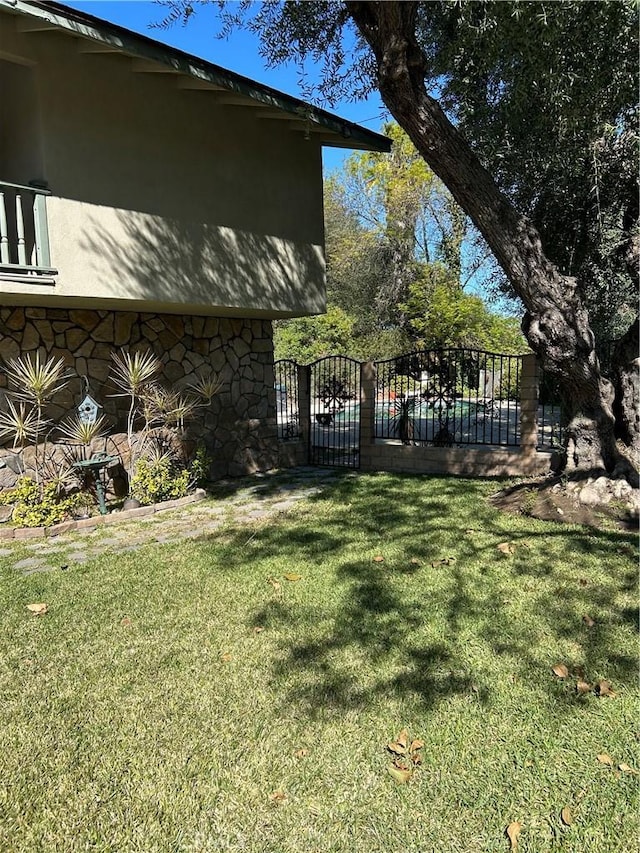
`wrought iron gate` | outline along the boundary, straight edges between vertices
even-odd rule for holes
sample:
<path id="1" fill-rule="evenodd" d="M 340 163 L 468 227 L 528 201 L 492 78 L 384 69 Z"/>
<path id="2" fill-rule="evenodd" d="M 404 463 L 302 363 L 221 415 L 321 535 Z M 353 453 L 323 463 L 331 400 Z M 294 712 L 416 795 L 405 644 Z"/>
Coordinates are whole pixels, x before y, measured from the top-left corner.
<path id="1" fill-rule="evenodd" d="M 310 461 L 311 465 L 358 468 L 360 464 L 360 381 L 361 363 L 345 356 L 329 356 L 310 364 L 310 394 L 311 412 L 310 435 Z"/>

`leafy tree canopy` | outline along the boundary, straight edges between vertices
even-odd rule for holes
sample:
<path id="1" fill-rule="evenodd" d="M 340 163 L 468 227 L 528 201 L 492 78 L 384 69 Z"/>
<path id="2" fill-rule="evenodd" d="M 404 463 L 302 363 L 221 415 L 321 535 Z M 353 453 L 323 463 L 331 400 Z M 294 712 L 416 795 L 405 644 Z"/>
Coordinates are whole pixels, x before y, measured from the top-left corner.
<path id="1" fill-rule="evenodd" d="M 478 268 L 478 256 L 468 238 L 468 222 L 442 183 L 436 178 L 398 125 L 391 122 L 383 128 L 393 141 L 391 154 L 355 153 L 325 183 L 325 223 L 329 314 L 276 323 L 276 358 L 291 358 L 304 363 L 331 353 L 345 353 L 361 359 L 386 359 L 418 347 L 432 348 L 461 346 L 515 354 L 526 351 L 526 343 L 515 319 L 494 315 L 480 297 L 464 293 L 464 288 Z"/>
<path id="2" fill-rule="evenodd" d="M 352 338 L 354 321 L 340 307 L 329 307 L 325 315 L 298 318 L 276 322 L 275 359 L 292 359 L 305 364 L 330 354 L 349 352 L 352 347 Z"/>

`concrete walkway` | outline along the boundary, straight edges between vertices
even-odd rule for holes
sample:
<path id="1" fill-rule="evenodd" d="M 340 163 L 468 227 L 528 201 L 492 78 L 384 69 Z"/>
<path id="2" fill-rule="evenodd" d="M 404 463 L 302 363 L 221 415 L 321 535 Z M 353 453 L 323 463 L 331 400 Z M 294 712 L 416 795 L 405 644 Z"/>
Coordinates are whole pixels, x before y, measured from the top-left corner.
<path id="1" fill-rule="evenodd" d="M 225 526 L 251 525 L 294 510 L 299 502 L 319 494 L 337 479 L 346 476 L 354 476 L 355 472 L 342 469 L 324 469 L 302 467 L 217 483 L 206 500 L 176 509 L 162 510 L 138 519 L 112 523 L 36 540 L 10 540 L 0 543 L 0 564 L 6 564 L 25 575 L 46 571 L 65 569 L 107 553 L 133 552 L 150 543 L 173 543 L 206 535 Z"/>

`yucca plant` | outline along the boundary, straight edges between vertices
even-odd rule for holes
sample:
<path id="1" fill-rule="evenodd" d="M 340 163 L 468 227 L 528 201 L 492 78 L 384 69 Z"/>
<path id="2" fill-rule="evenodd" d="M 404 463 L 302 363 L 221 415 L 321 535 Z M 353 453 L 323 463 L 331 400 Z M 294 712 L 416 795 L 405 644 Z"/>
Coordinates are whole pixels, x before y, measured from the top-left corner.
<path id="1" fill-rule="evenodd" d="M 420 399 L 415 397 L 406 397 L 402 393 L 393 402 L 393 407 L 390 412 L 391 432 L 396 435 L 401 440 L 403 444 L 410 445 L 413 441 L 415 436 L 416 414 L 416 408 L 419 412 Z"/>
<path id="2" fill-rule="evenodd" d="M 5 415 L 14 425 L 9 428 L 15 431 L 15 426 L 20 424 L 21 442 L 26 438 L 33 439 L 35 447 L 35 471 L 36 483 L 40 483 L 40 438 L 44 429 L 50 425 L 44 415 L 45 409 L 52 397 L 67 385 L 70 375 L 62 358 L 42 360 L 39 351 L 33 356 L 29 354 L 10 359 L 5 364 L 5 370 L 10 386 L 9 394 L 21 403 L 19 412 L 14 406 Z M 28 432 L 24 429 L 28 423 Z M 31 406 L 30 413 L 26 406 Z M 4 424 L 8 423 L 5 416 Z"/>
<path id="3" fill-rule="evenodd" d="M 138 351 L 132 354 L 122 349 L 119 353 L 112 353 L 113 362 L 111 376 L 111 380 L 124 396 L 128 396 L 130 400 L 127 422 L 127 436 L 130 454 L 129 473 L 130 482 L 133 476 L 134 466 L 133 440 L 136 416 L 139 412 L 144 393 L 160 371 L 162 366 L 160 360 L 150 351 Z M 150 424 L 146 419 L 145 428 Z"/>
<path id="4" fill-rule="evenodd" d="M 88 457 L 89 449 L 93 441 L 106 435 L 108 427 L 107 422 L 104 416 L 100 416 L 95 422 L 85 422 L 77 415 L 65 420 L 57 426 L 57 430 L 69 441 L 75 445 L 81 445 L 83 449 L 82 457 L 85 461 Z"/>
<path id="5" fill-rule="evenodd" d="M 185 423 L 195 412 L 198 405 L 196 400 L 192 397 L 186 394 L 179 392 L 171 391 L 167 393 L 165 415 L 165 425 L 170 429 L 177 429 L 179 433 L 183 433 L 185 428 Z"/>
<path id="6" fill-rule="evenodd" d="M 27 408 L 24 402 L 16 406 L 11 399 L 6 397 L 7 411 L 0 411 L 0 437 L 13 436 L 12 446 L 14 450 L 20 446 L 19 462 L 22 470 L 24 472 L 23 452 L 25 447 L 36 435 L 36 411 L 32 408 Z"/>
<path id="7" fill-rule="evenodd" d="M 223 383 L 219 377 L 212 373 L 198 375 L 196 382 L 191 383 L 188 387 L 194 391 L 202 400 L 205 405 L 210 405 L 213 398 L 221 390 Z"/>
<path id="8" fill-rule="evenodd" d="M 5 364 L 5 368 L 10 384 L 16 386 L 11 392 L 15 398 L 31 403 L 37 407 L 44 408 L 54 395 L 67 385 L 70 377 L 67 372 L 63 358 L 54 359 L 50 358 L 45 361 L 41 361 L 40 353 L 36 352 L 33 357 L 29 354 L 10 359 Z"/>

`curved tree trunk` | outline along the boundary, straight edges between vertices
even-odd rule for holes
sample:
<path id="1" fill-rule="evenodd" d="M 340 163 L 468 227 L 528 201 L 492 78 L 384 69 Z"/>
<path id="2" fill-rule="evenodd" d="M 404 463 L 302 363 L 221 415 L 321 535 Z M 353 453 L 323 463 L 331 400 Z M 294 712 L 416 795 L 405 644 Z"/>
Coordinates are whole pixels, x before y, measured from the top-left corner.
<path id="1" fill-rule="evenodd" d="M 575 279 L 562 275 L 544 254 L 539 234 L 531 221 L 516 210 L 484 168 L 461 133 L 451 124 L 437 102 L 427 94 L 425 86 L 425 61 L 415 35 L 417 2 L 346 2 L 347 10 L 376 57 L 379 88 L 383 101 L 435 173 L 439 176 L 482 234 L 525 306 L 523 329 L 529 343 L 549 371 L 557 375 L 563 390 L 569 421 L 567 452 L 567 464 L 570 468 L 612 470 L 620 459 L 614 436 L 613 386 L 601 373 L 585 306 L 578 292 Z"/>

